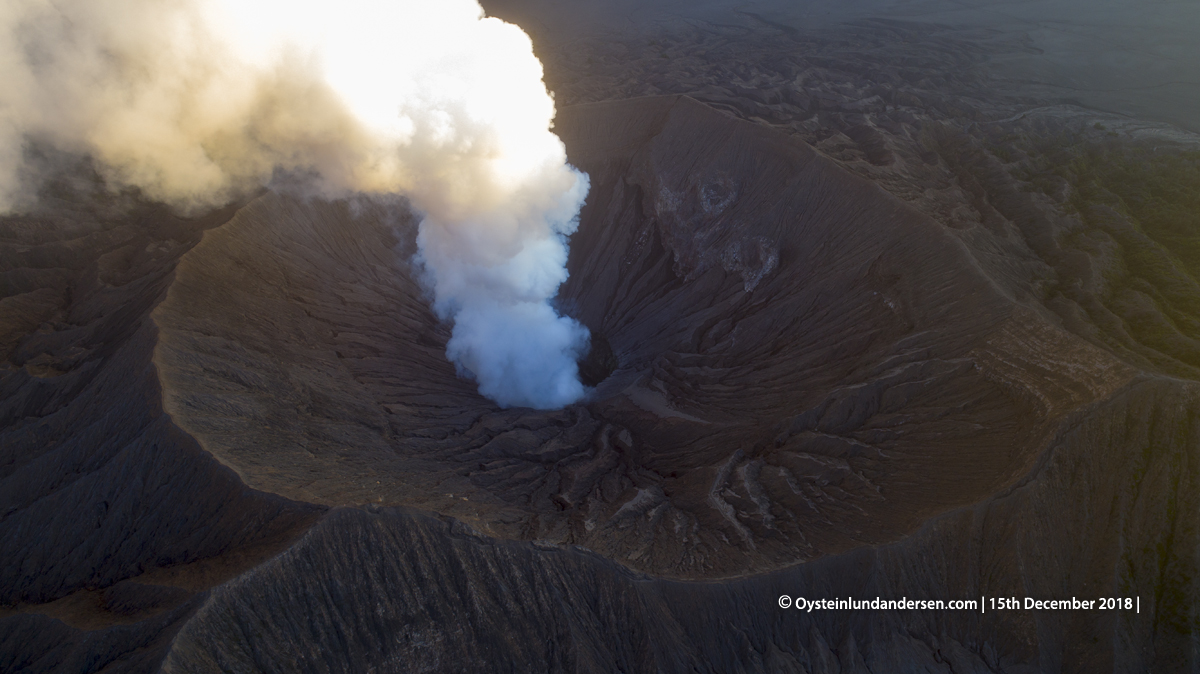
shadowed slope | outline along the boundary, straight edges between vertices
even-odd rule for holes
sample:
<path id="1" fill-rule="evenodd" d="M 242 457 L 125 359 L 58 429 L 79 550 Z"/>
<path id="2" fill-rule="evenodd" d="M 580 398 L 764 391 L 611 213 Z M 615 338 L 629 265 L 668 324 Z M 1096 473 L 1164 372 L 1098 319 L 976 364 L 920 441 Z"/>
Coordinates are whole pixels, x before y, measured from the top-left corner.
<path id="1" fill-rule="evenodd" d="M 169 287 L 175 261 L 199 240 L 201 231 L 227 221 L 234 209 L 222 209 L 191 220 L 127 194 L 111 195 L 85 164 L 77 166 L 53 156 L 63 167 L 48 184 L 36 209 L 0 221 L 0 672 L 155 671 L 178 626 L 202 603 L 206 591 L 281 551 L 318 518 L 323 509 L 250 490 L 162 414 L 157 376 L 150 361 L 157 334 L 147 315 Z"/>

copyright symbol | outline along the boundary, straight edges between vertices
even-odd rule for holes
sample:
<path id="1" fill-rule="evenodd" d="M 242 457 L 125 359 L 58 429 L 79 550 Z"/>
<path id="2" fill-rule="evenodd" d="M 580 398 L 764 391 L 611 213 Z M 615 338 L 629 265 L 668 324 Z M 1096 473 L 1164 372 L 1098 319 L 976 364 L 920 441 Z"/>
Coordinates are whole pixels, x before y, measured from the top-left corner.
<path id="1" fill-rule="evenodd" d="M 779 596 L 778 603 L 780 608 L 787 609 L 791 607 L 792 603 L 792 598 L 786 595 Z"/>

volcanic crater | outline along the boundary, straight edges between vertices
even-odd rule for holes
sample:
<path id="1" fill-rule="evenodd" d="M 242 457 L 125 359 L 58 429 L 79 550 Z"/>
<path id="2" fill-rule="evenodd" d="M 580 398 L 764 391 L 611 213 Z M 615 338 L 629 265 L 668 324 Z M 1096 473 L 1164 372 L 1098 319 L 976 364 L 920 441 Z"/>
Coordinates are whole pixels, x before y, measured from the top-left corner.
<path id="1" fill-rule="evenodd" d="M 433 315 L 414 268 L 416 219 L 403 204 L 315 201 L 268 193 L 251 202 L 182 258 L 166 298 L 152 314 L 160 332 L 154 360 L 172 419 L 253 488 L 324 505 L 407 505 L 453 517 L 486 535 L 589 548 L 638 571 L 669 577 L 714 578 L 766 571 L 863 545 L 898 539 L 938 513 L 978 501 L 1026 476 L 1070 413 L 1109 394 L 1133 377 L 1131 368 L 1006 298 L 946 229 L 797 140 L 677 95 L 575 106 L 561 111 L 555 124 L 573 162 L 593 180 L 557 305 L 591 329 L 601 354 L 582 363 L 594 387 L 585 400 L 561 410 L 502 409 L 480 395 L 444 356 L 450 329 Z"/>

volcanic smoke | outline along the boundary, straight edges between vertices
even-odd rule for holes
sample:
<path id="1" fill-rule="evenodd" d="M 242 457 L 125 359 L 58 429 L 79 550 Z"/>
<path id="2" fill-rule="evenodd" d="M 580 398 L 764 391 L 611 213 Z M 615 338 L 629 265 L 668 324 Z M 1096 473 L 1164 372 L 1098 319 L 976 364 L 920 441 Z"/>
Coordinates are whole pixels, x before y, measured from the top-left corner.
<path id="1" fill-rule="evenodd" d="M 577 321 L 558 315 L 549 303 L 566 277 L 567 243 L 588 188 L 588 177 L 567 165 L 563 143 L 549 130 L 555 112 L 530 41 L 518 27 L 485 16 L 475 0 L 346 0 L 335 2 L 265 0 L 5 0 L 0 11 L 0 212 L 26 208 L 38 185 L 24 160 L 29 142 L 92 156 L 111 188 L 133 186 L 186 212 L 217 205 L 269 183 L 280 171 L 311 176 L 314 193 L 329 198 L 358 194 L 404 194 L 421 216 L 418 256 L 439 317 L 454 324 L 447 354 L 462 374 L 477 380 L 480 392 L 503 406 L 562 407 L 584 395 L 575 360 L 587 349 L 588 333 Z"/>

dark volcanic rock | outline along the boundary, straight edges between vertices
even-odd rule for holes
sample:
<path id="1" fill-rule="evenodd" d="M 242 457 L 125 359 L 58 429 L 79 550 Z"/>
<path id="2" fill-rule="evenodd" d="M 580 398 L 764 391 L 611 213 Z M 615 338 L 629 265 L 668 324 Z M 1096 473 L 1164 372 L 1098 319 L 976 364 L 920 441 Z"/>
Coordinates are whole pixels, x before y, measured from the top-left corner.
<path id="1" fill-rule="evenodd" d="M 588 387 L 595 387 L 621 367 L 618 359 L 606 337 L 597 332 L 591 332 L 589 350 L 585 357 L 579 361 L 579 374 L 581 382 Z"/>

